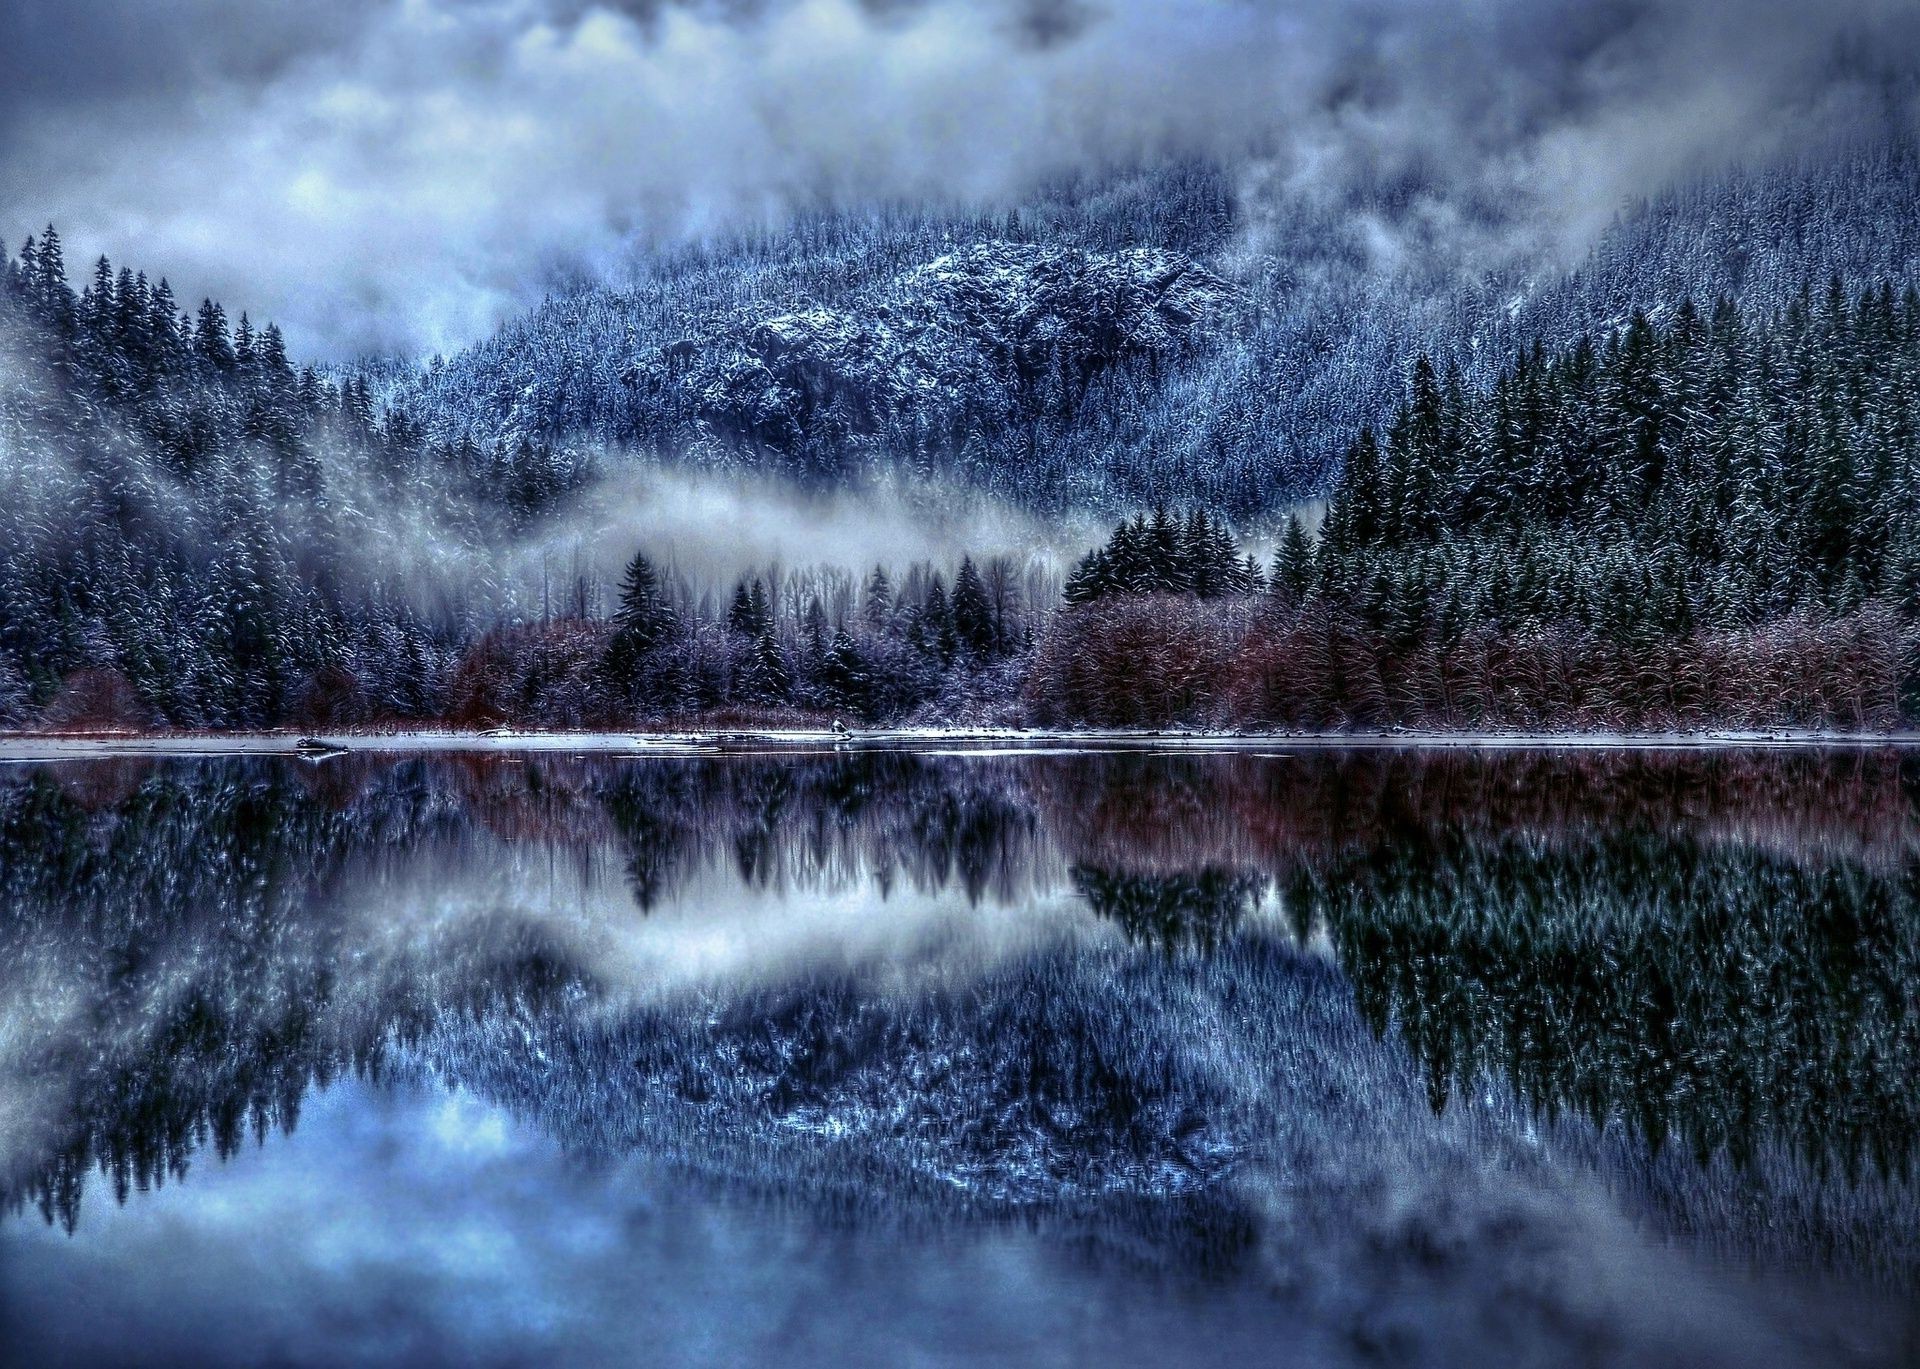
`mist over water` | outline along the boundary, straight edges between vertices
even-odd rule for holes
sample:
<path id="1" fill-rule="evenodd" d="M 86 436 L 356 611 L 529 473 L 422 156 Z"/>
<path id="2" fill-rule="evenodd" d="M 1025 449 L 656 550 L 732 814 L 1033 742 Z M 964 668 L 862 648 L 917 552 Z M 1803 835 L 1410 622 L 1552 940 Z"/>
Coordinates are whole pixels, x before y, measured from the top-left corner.
<path id="1" fill-rule="evenodd" d="M 1757 1364 L 1898 1363 L 1915 1348 L 1920 932 L 1914 761 L 1885 752 L 839 753 L 659 759 L 546 756 L 86 762 L 11 768 L 0 776 L 0 1194 L 0 1323 L 21 1362 L 888 1363 L 1018 1357 L 1065 1362 L 1432 1362 Z"/>

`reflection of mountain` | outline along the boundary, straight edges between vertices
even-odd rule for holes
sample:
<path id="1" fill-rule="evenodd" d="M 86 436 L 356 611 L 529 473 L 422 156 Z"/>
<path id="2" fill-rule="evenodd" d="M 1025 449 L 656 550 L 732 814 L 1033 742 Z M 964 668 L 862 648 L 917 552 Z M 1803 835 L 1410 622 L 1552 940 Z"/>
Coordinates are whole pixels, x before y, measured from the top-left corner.
<path id="1" fill-rule="evenodd" d="M 1405 1170 L 1453 1172 L 1464 1152 L 1537 1167 L 1527 1117 L 1542 1113 L 1552 1153 L 1595 1168 L 1674 1230 L 1719 1232 L 1731 1247 L 1913 1267 L 1911 1164 L 1920 1122 L 1910 1084 L 1920 1047 L 1920 936 L 1908 767 L 1884 756 L 1375 753 L 1292 757 L 936 757 L 856 753 L 812 758 L 339 762 L 318 772 L 259 761 L 62 769 L 0 783 L 0 1101 L 9 1116 L 0 1185 L 69 1224 L 94 1166 L 124 1194 L 294 1120 L 306 1088 L 344 1072 L 417 1071 L 468 1086 L 586 1151 L 649 1153 L 715 1179 L 867 1210 L 878 1199 L 991 1210 L 1127 1205 L 1138 1214 L 1185 1193 L 1234 1229 L 1246 1175 L 1283 1170 L 1302 1204 Z M 834 958 L 794 930 L 807 907 L 853 908 L 818 935 L 888 937 Z M 724 939 L 737 948 L 702 975 L 658 981 L 670 958 Z M 1286 945 L 1286 924 L 1332 944 L 1341 970 Z M 1279 919 L 1248 915 L 1277 895 Z"/>

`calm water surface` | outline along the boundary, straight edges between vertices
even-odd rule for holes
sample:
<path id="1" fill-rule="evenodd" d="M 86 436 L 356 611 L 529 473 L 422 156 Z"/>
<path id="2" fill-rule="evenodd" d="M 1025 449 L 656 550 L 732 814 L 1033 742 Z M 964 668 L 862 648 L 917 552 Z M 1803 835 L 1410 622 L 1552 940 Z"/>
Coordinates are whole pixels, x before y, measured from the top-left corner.
<path id="1" fill-rule="evenodd" d="M 1920 1363 L 1920 761 L 1891 752 L 1324 752 L 1266 755 L 854 753 L 654 759 L 511 756 L 74 762 L 0 770 L 0 1356 L 25 1365 L 1483 1364 L 1870 1365 Z"/>

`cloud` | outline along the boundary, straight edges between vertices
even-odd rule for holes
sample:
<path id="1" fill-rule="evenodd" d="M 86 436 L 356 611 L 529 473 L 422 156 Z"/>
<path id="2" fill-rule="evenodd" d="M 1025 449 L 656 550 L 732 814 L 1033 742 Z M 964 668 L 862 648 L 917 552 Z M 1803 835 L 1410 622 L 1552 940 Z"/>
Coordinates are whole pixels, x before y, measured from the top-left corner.
<path id="1" fill-rule="evenodd" d="M 80 261 L 102 250 L 285 325 L 297 351 L 331 356 L 452 348 L 570 279 L 601 272 L 642 246 L 700 238 L 814 207 L 900 199 L 1002 202 L 1062 173 L 1157 156 L 1207 156 L 1246 164 L 1249 205 L 1308 203 L 1364 221 L 1382 267 L 1424 258 L 1472 271 L 1510 258 L 1574 252 L 1627 199 L 1702 167 L 1854 125 L 1912 86 L 1887 55 L 1920 50 L 1920 16 L 1894 0 L 1843 0 L 1817 7 L 1771 0 L 1219 0 L 1205 5 L 1164 0 L 347 0 L 322 6 L 260 6 L 240 0 L 27 0 L 13 7 L 0 78 L 0 221 L 10 239 L 56 219 Z"/>

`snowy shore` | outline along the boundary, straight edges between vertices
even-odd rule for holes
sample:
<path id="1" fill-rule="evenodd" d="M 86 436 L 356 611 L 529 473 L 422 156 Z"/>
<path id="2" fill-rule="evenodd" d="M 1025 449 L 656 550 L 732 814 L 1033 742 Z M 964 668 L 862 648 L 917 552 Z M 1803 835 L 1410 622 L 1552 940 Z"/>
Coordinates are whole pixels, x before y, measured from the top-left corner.
<path id="1" fill-rule="evenodd" d="M 547 753 L 649 756 L 858 749 L 1000 751 L 1226 751 L 1261 754 L 1307 749 L 1446 748 L 1509 749 L 1687 749 L 1769 747 L 1920 747 L 1920 733 L 1859 734 L 1780 730 L 1650 734 L 1600 733 L 1489 733 L 1396 731 L 1335 733 L 1073 730 L 920 727 L 858 730 L 722 730 L 677 732 L 400 730 L 387 732 L 239 732 L 0 734 L 0 764 L 123 756 L 291 756 L 319 760 L 347 753 Z"/>

